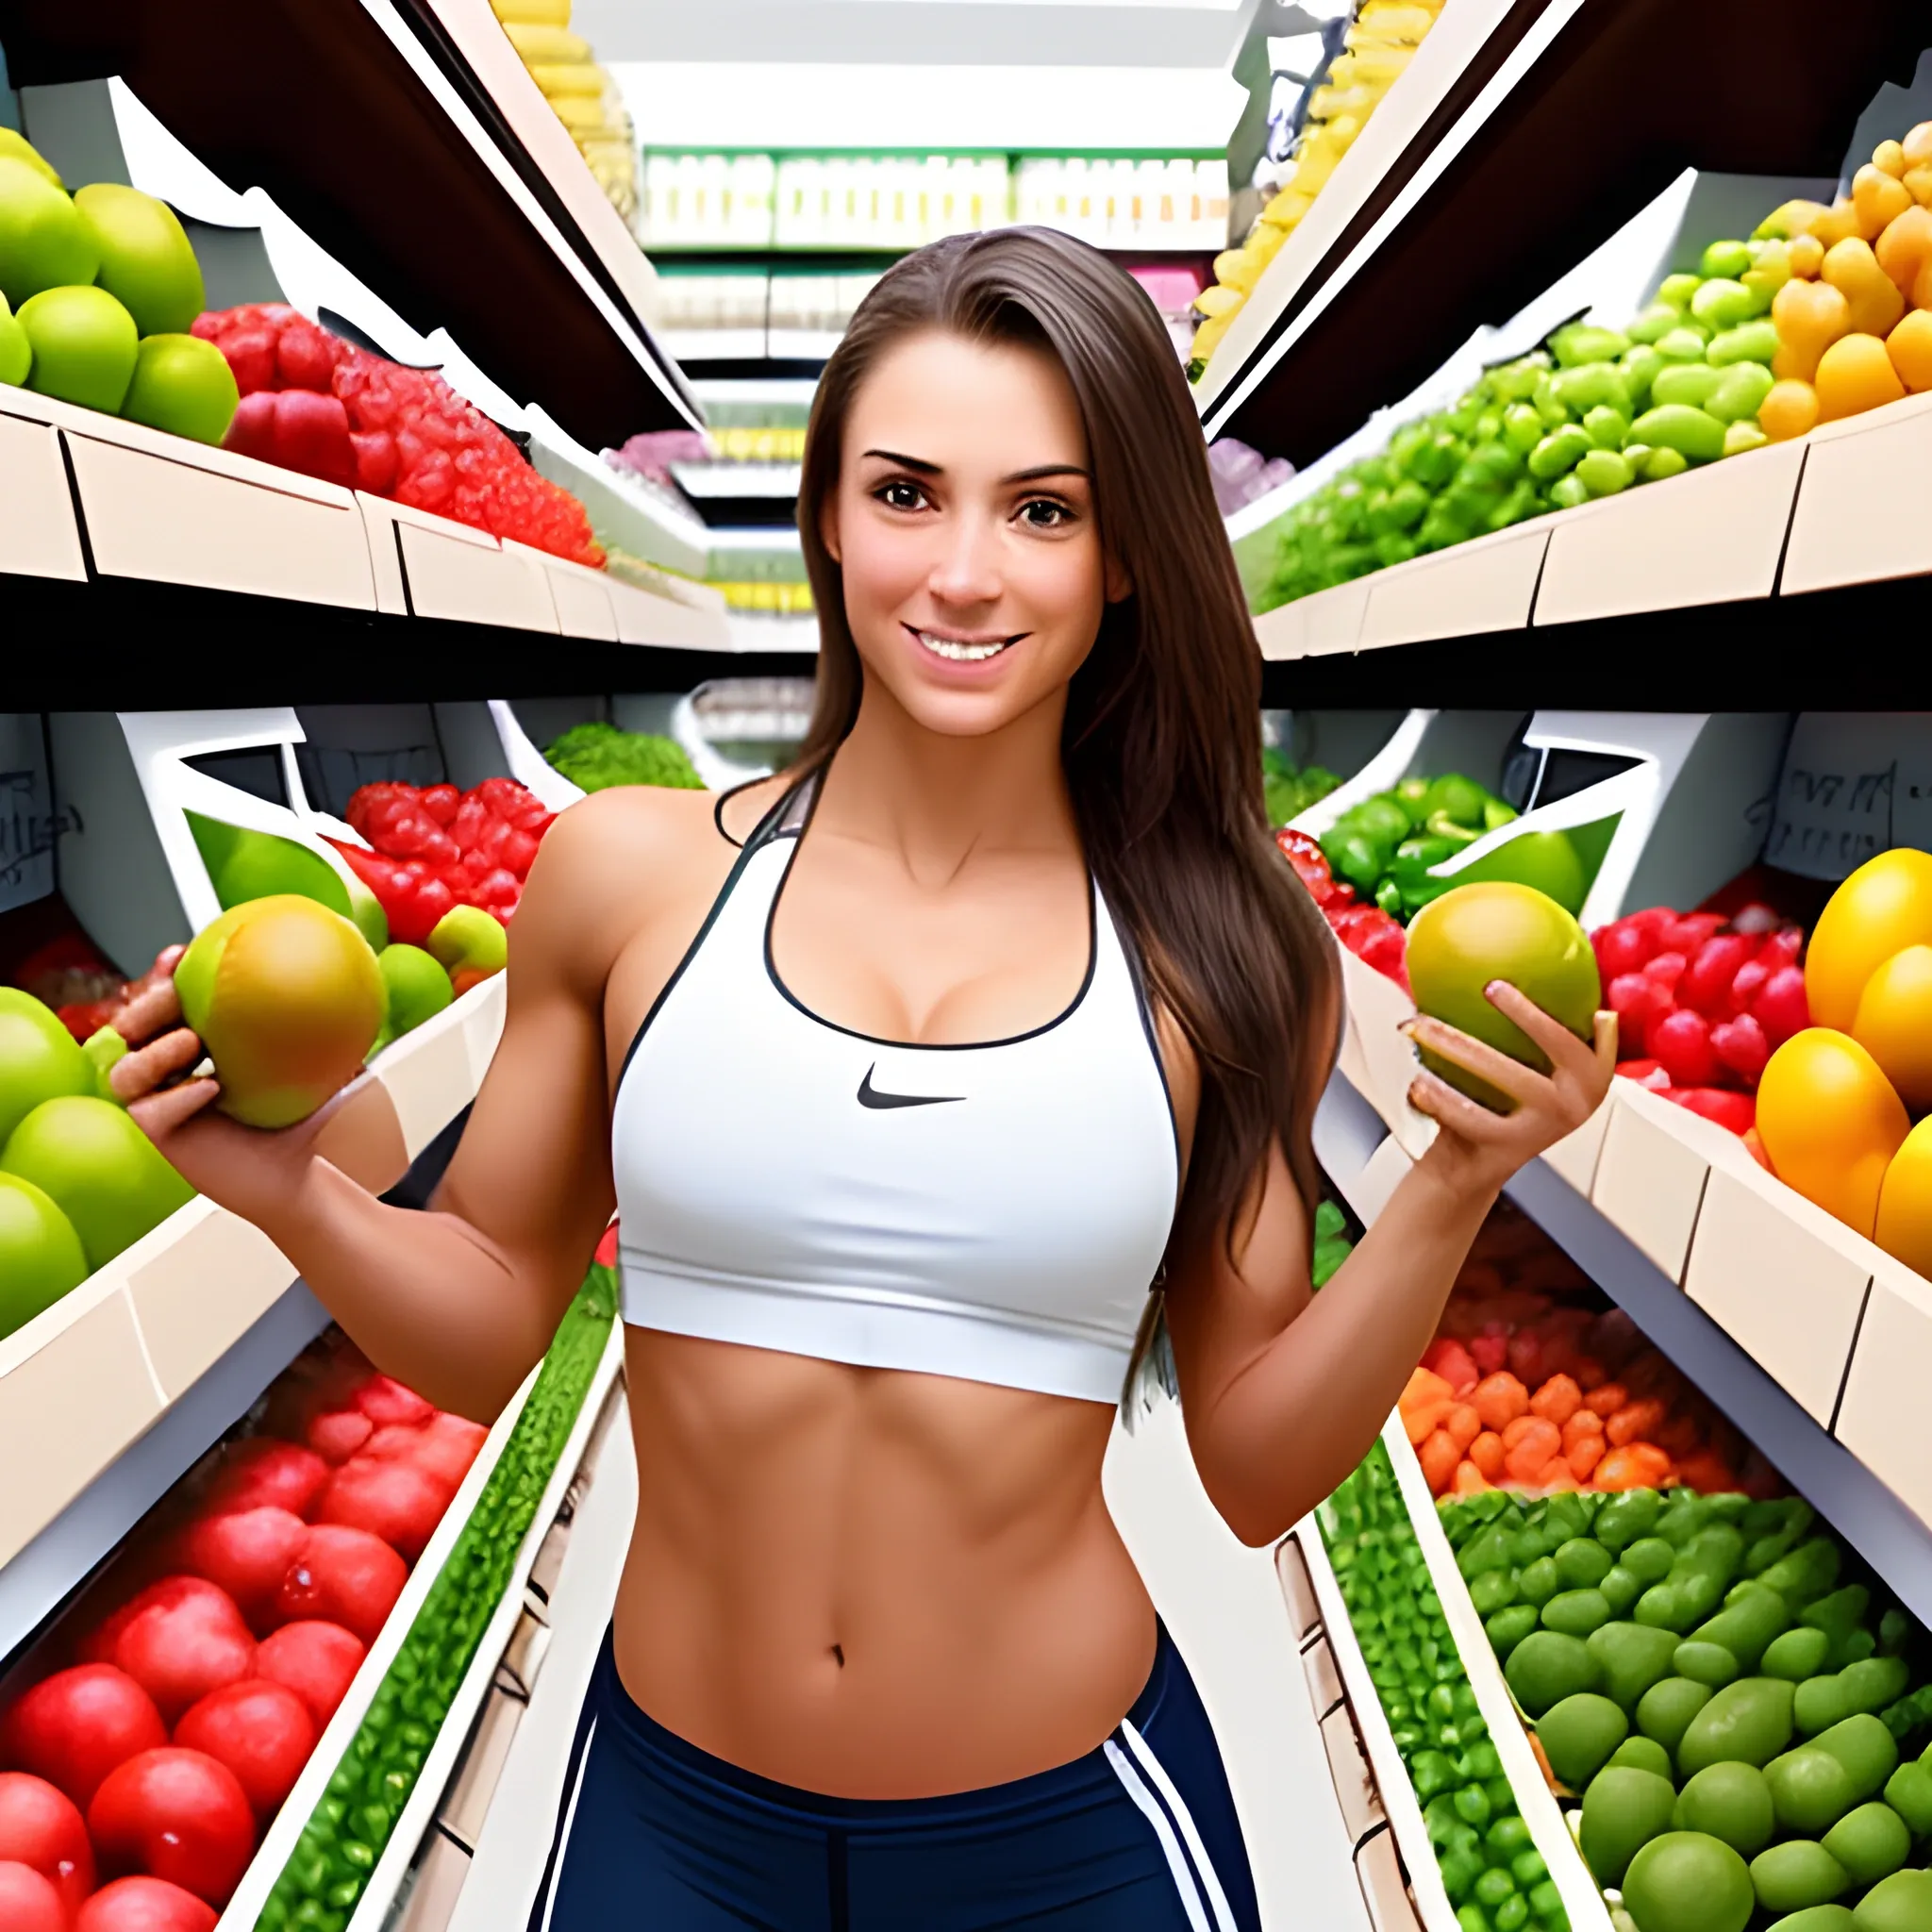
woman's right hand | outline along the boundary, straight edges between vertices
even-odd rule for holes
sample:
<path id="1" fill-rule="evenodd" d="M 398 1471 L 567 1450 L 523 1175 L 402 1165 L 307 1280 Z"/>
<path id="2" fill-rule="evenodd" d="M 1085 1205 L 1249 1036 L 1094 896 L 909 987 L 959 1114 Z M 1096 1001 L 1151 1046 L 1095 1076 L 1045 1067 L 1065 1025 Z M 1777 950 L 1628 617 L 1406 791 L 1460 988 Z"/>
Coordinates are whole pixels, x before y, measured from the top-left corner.
<path id="1" fill-rule="evenodd" d="M 173 974 L 186 947 L 167 947 L 112 1023 L 130 1049 L 112 1068 L 109 1084 L 131 1116 L 188 1183 L 214 1202 L 259 1226 L 271 1227 L 297 1204 L 305 1181 L 317 1164 L 315 1143 L 323 1127 L 353 1088 L 346 1088 L 309 1118 L 285 1129 L 271 1131 L 248 1127 L 217 1111 L 213 1105 L 222 1091 L 216 1078 L 192 1072 L 207 1057 L 198 1036 L 184 1024 Z"/>

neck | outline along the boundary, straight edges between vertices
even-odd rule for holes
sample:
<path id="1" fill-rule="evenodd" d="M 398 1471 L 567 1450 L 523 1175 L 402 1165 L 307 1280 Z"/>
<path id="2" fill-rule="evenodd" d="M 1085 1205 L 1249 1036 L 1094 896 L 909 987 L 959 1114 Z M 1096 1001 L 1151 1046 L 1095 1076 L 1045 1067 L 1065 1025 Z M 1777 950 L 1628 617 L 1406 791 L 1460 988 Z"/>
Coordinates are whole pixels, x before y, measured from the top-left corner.
<path id="1" fill-rule="evenodd" d="M 934 732 L 917 723 L 876 679 L 869 679 L 854 726 L 835 756 L 815 821 L 823 830 L 899 850 L 913 870 L 955 869 L 974 852 L 1080 848 L 1077 828 L 1059 748 L 1066 695 L 1063 689 L 995 732 L 962 737 Z"/>

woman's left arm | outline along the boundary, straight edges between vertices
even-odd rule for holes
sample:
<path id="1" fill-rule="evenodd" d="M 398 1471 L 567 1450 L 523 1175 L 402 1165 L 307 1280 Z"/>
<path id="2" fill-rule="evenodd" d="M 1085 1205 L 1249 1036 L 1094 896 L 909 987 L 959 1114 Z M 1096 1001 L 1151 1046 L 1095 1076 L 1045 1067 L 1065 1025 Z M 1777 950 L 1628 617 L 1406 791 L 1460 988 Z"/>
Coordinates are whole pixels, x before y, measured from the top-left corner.
<path id="1" fill-rule="evenodd" d="M 1541 1046 L 1553 1064 L 1547 1076 L 1425 1015 L 1409 1024 L 1410 1037 L 1510 1095 L 1517 1105 L 1507 1116 L 1491 1111 L 1425 1071 L 1410 1086 L 1411 1104 L 1436 1120 L 1440 1130 L 1359 1244 L 1317 1298 L 1310 1295 L 1307 1216 L 1281 1149 L 1274 1146 L 1231 1234 L 1169 1283 L 1167 1312 L 1192 1457 L 1210 1501 L 1242 1541 L 1258 1547 L 1277 1540 L 1354 1469 L 1373 1442 L 1435 1331 L 1451 1288 L 1479 1227 L 1507 1179 L 1528 1160 L 1585 1121 L 1606 1095 L 1615 1058 L 1615 1016 L 1598 1014 L 1593 1045 L 1579 1040 L 1508 984 L 1491 986 L 1490 1000 Z"/>

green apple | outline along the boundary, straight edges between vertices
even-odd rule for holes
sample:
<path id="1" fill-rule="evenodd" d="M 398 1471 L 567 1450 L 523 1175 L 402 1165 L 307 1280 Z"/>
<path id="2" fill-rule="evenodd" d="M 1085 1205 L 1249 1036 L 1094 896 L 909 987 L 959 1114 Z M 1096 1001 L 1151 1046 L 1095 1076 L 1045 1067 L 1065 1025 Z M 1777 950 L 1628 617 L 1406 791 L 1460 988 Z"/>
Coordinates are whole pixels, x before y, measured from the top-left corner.
<path id="1" fill-rule="evenodd" d="M 372 949 L 379 955 L 390 942 L 388 920 L 380 902 L 370 888 L 351 872 L 345 881 L 349 901 L 349 916 Z"/>
<path id="2" fill-rule="evenodd" d="M 193 1197 L 193 1191 L 123 1108 L 87 1093 L 44 1101 L 16 1125 L 0 1153 L 0 1171 L 31 1182 L 52 1199 L 74 1225 L 92 1271 L 101 1267 Z"/>
<path id="3" fill-rule="evenodd" d="M 15 160 L 25 164 L 37 172 L 55 188 L 64 192 L 64 183 L 58 174 L 17 130 L 0 125 L 0 158 Z"/>
<path id="4" fill-rule="evenodd" d="M 222 1087 L 217 1108 L 246 1125 L 276 1129 L 304 1120 L 358 1073 L 384 1021 L 385 987 L 375 956 L 352 922 L 308 897 L 285 893 L 248 901 L 225 912 L 196 936 L 175 970 L 175 981 L 186 1024 L 202 1038 Z"/>
<path id="5" fill-rule="evenodd" d="M 392 1039 L 407 1034 L 452 1003 L 454 995 L 450 975 L 432 954 L 412 945 L 397 942 L 386 946 L 378 957 L 388 994 L 388 1028 Z"/>
<path id="6" fill-rule="evenodd" d="M 79 1046 L 52 1009 L 23 991 L 0 986 L 0 1147 L 26 1114 L 48 1099 L 93 1091 L 92 1071 Z"/>
<path id="7" fill-rule="evenodd" d="M 150 334 L 140 341 L 134 373 L 120 413 L 127 420 L 213 445 L 220 445 L 239 403 L 239 388 L 225 358 L 214 344 L 187 334 Z"/>
<path id="8" fill-rule="evenodd" d="M 12 313 L 4 296 L 0 296 L 0 382 L 17 387 L 25 383 L 32 362 L 32 348 L 25 332 Z"/>
<path id="9" fill-rule="evenodd" d="M 63 286 L 42 291 L 22 304 L 18 316 L 34 351 L 28 384 L 34 391 L 82 407 L 117 414 L 126 394 L 137 359 L 140 338 L 127 309 L 106 291 L 91 286 Z"/>
<path id="10" fill-rule="evenodd" d="M 504 925 L 490 913 L 478 908 L 458 905 L 443 915 L 427 937 L 427 950 L 447 971 L 458 996 L 482 980 L 503 970 L 507 964 L 507 934 Z"/>
<path id="11" fill-rule="evenodd" d="M 129 186 L 103 182 L 76 190 L 73 200 L 98 250 L 100 265 L 95 280 L 127 308 L 142 337 L 185 333 L 206 307 L 204 283 L 192 247 L 174 210 L 158 199 Z"/>
<path id="12" fill-rule="evenodd" d="M 0 1172 L 0 1336 L 10 1335 L 85 1279 L 89 1270 L 80 1240 L 62 1210 L 43 1191 L 24 1179 Z"/>
<path id="13" fill-rule="evenodd" d="M 42 170 L 22 158 L 0 157 L 0 291 L 16 308 L 45 289 L 92 284 L 100 266 L 97 244 L 74 203 Z"/>

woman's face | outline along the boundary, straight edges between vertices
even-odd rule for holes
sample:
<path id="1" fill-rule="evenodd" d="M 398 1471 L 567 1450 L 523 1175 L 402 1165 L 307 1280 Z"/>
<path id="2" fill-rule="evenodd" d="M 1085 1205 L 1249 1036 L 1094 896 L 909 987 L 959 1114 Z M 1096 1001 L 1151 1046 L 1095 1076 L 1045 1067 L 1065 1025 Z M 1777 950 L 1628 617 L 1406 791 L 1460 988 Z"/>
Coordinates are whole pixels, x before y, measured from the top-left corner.
<path id="1" fill-rule="evenodd" d="M 978 343 L 934 330 L 906 339 L 879 358 L 853 398 L 844 430 L 839 487 L 825 508 L 824 541 L 841 566 L 847 619 L 865 671 L 919 725 L 953 737 L 991 733 L 1062 691 L 1093 645 L 1106 601 L 1126 594 L 1127 583 L 1104 554 L 1094 512 L 1090 457 L 1074 391 L 1057 361 L 1042 350 Z"/>

